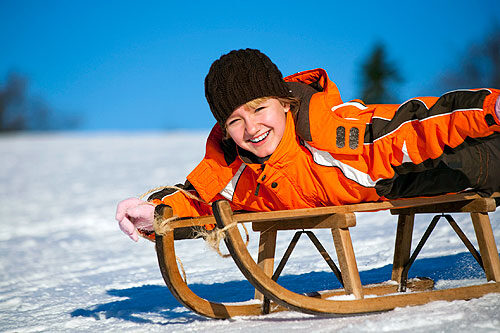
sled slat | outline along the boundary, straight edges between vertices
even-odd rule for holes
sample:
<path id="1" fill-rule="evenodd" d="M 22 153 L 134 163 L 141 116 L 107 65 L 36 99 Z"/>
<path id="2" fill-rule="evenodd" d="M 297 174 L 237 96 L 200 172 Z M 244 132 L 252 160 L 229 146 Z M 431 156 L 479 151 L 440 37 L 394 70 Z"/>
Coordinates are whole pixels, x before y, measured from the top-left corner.
<path id="1" fill-rule="evenodd" d="M 234 213 L 233 221 L 240 223 L 252 222 L 255 223 L 262 223 L 270 221 L 275 221 L 281 223 L 288 223 L 295 219 L 308 218 L 318 216 L 323 216 L 342 213 L 365 212 L 394 209 L 400 209 L 410 207 L 427 206 L 431 202 L 435 204 L 467 200 L 480 199 L 479 195 L 472 193 L 462 193 L 458 194 L 451 194 L 432 197 L 424 197 L 400 199 L 387 201 L 363 203 L 340 206 L 334 206 L 286 210 L 268 212 Z M 168 223 L 171 228 L 175 228 L 195 226 L 202 226 L 206 224 L 216 224 L 216 219 L 212 216 L 204 216 L 202 217 L 182 219 Z M 500 197 L 500 193 L 496 192 L 491 197 Z"/>
<path id="2" fill-rule="evenodd" d="M 391 209 L 391 214 L 396 215 L 403 214 L 407 215 L 411 214 L 430 213 L 448 213 L 471 212 L 492 212 L 496 210 L 496 204 L 494 198 L 478 198 L 478 199 L 454 202 L 435 204 L 423 206 L 406 208 L 398 209 Z"/>
<path id="3" fill-rule="evenodd" d="M 324 216 L 287 220 L 286 222 L 278 221 L 273 221 L 269 222 L 265 221 L 260 223 L 252 223 L 252 231 L 281 230 L 311 229 L 320 229 L 325 228 L 329 229 L 336 228 L 343 228 L 354 227 L 356 224 L 356 220 L 353 213 L 346 214 L 335 214 Z"/>

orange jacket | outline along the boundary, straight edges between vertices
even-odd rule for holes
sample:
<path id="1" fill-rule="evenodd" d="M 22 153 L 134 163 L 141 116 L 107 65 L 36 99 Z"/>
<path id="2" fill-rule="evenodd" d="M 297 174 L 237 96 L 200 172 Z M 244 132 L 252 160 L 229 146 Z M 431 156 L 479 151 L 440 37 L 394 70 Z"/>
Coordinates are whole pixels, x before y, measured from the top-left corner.
<path id="1" fill-rule="evenodd" d="M 224 198 L 230 201 L 234 210 L 265 211 L 313 207 L 383 200 L 387 181 L 393 179 L 398 169 L 419 170 L 426 160 L 438 158 L 447 146 L 453 148 L 463 143 L 466 138 L 483 138 L 500 131 L 500 120 L 495 116 L 494 105 L 500 91 L 495 89 L 463 90 L 451 92 L 439 97 L 426 97 L 411 99 L 400 105 L 366 105 L 359 100 L 343 103 L 336 85 L 328 79 L 326 72 L 320 68 L 291 75 L 284 81 L 304 83 L 314 88 L 314 93 L 303 102 L 296 119 L 288 112 L 285 134 L 275 152 L 262 164 L 253 161 L 240 152 L 232 140 L 224 141 L 222 132 L 218 124 L 213 128 L 207 141 L 205 158 L 187 177 L 194 193 L 207 203 Z M 171 206 L 176 216 L 197 216 L 211 214 L 211 208 L 207 204 L 188 198 L 181 191 L 172 193 L 156 195 L 155 202 Z"/>

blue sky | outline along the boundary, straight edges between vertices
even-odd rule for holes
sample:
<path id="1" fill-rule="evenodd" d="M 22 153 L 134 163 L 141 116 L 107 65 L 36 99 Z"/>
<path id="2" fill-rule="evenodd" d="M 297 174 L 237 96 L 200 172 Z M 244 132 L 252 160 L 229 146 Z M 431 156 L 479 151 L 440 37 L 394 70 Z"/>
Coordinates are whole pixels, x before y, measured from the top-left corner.
<path id="1" fill-rule="evenodd" d="M 274 61 L 285 75 L 317 67 L 324 67 L 339 87 L 343 100 L 359 98 L 360 66 L 377 40 L 385 44 L 390 58 L 397 65 L 404 81 L 395 93 L 402 100 L 419 95 L 434 95 L 443 93 L 436 88 L 436 81 L 442 73 L 456 68 L 460 57 L 471 42 L 481 41 L 495 23 L 500 24 L 500 0 L 459 1 L 315 1 L 162 1 L 28 1 L 0 0 L 0 84 L 4 83 L 8 72 L 15 71 L 29 77 L 31 95 L 43 97 L 50 107 L 61 114 L 78 114 L 82 120 L 80 130 L 156 130 L 180 128 L 210 128 L 214 123 L 204 96 L 203 82 L 211 63 L 223 54 L 235 49 L 250 47 L 260 49 Z"/>

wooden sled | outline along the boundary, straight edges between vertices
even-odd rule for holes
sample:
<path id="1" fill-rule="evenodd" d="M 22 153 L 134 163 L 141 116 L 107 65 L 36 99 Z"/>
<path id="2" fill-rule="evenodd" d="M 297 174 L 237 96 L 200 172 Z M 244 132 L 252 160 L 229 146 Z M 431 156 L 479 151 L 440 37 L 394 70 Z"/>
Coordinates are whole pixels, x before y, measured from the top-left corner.
<path id="1" fill-rule="evenodd" d="M 483 198 L 475 194 L 464 193 L 424 198 L 401 199 L 381 202 L 283 211 L 233 214 L 228 202 L 220 200 L 213 205 L 214 216 L 179 220 L 169 223 L 170 230 L 161 235 L 156 234 L 156 246 L 159 264 L 165 283 L 180 303 L 197 313 L 212 318 L 224 318 L 247 315 L 258 315 L 287 309 L 312 314 L 351 314 L 384 311 L 404 306 L 419 305 L 438 300 L 452 300 L 477 298 L 489 293 L 500 292 L 500 261 L 488 214 L 496 210 L 496 202 L 500 197 L 500 192 L 489 198 Z M 177 266 L 174 245 L 174 231 L 217 222 L 218 228 L 225 228 L 225 242 L 234 261 L 246 278 L 256 289 L 255 299 L 261 302 L 233 304 L 216 303 L 203 299 L 192 292 L 182 278 Z M 304 295 L 293 292 L 275 282 L 295 245 L 293 240 L 283 259 L 274 272 L 274 256 L 277 230 L 331 229 L 339 263 L 339 270 L 317 240 L 306 231 L 300 231 L 294 239 L 306 232 L 339 279 L 344 288 L 340 290 Z M 441 290 L 432 290 L 433 282 L 427 279 L 407 280 L 408 270 L 441 216 L 447 220 L 482 267 L 489 282 L 484 284 Z M 384 283 L 362 287 L 348 228 L 356 226 L 354 212 L 388 210 L 399 216 L 396 237 L 391 283 Z M 251 222 L 254 231 L 260 232 L 259 254 L 257 264 L 248 252 L 235 224 Z M 414 216 L 421 213 L 438 213 L 431 223 L 412 255 L 410 255 Z M 478 253 L 451 217 L 443 213 L 470 213 L 479 246 Z M 164 217 L 171 217 L 171 211 L 165 210 Z"/>

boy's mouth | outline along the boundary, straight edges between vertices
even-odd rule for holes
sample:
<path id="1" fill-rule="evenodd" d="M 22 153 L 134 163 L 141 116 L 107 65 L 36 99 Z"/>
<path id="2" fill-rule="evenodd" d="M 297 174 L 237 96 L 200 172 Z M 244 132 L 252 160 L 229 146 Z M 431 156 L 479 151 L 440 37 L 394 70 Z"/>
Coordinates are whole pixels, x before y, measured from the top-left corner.
<path id="1" fill-rule="evenodd" d="M 263 140 L 269 135 L 270 131 L 267 131 L 267 132 L 255 138 L 249 139 L 250 142 L 255 143 L 261 142 Z"/>

